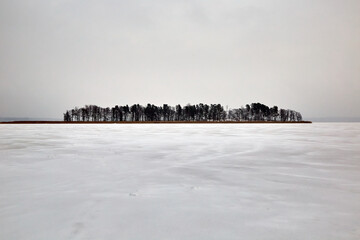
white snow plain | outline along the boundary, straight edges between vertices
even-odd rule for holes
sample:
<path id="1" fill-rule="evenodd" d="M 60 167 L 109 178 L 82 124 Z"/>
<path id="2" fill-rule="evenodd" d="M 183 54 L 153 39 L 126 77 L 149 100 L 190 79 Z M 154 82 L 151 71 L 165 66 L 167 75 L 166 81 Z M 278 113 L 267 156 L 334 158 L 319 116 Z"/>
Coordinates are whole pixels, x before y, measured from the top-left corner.
<path id="1" fill-rule="evenodd" d="M 360 239 L 360 123 L 314 123 L 308 124 L 151 124 L 129 125 L 125 124 L 93 125 L 0 125 L 0 239 L 52 240 L 61 239 L 157 239 L 207 239 L 271 239 L 275 240 L 304 239 L 320 240 Z"/>

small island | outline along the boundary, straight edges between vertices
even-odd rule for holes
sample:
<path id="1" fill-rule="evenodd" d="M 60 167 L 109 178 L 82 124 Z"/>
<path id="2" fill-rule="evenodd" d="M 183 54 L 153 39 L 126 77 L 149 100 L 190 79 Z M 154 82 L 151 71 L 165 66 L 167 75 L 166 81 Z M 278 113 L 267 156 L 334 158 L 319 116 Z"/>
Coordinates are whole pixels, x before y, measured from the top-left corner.
<path id="1" fill-rule="evenodd" d="M 134 123 L 285 123 L 312 123 L 308 121 L 303 121 L 302 116 L 299 112 L 293 110 L 278 108 L 277 106 L 269 107 L 260 103 L 255 103 L 247 104 L 243 107 L 231 109 L 226 109 L 220 104 L 205 104 L 201 103 L 193 105 L 189 104 L 182 106 L 179 104 L 172 106 L 165 104 L 158 106 L 148 103 L 146 107 L 139 104 L 127 105 L 121 106 L 117 105 L 113 107 L 102 107 L 95 105 L 86 105 L 80 108 L 78 107 L 66 111 L 63 115 L 64 122 L 71 123 Z"/>

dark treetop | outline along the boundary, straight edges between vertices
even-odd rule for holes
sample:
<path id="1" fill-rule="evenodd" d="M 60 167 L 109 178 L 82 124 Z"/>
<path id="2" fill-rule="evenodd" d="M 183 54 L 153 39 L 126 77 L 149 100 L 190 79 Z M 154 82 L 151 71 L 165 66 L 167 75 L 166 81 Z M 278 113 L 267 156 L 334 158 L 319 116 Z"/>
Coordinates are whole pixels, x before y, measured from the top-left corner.
<path id="1" fill-rule="evenodd" d="M 174 107 L 164 103 L 162 106 L 158 106 L 151 104 L 147 104 L 146 107 L 138 104 L 134 104 L 129 107 L 128 105 L 122 106 L 117 105 L 111 108 L 107 107 L 105 108 L 94 105 L 87 105 L 81 108 L 75 107 L 74 109 L 68 110 L 64 113 L 64 121 L 68 122 L 75 121 L 110 121 L 114 122 L 137 121 L 143 121 L 147 122 L 160 121 L 168 122 L 173 121 L 181 121 L 185 122 L 204 121 L 220 122 L 227 121 L 269 121 L 292 122 L 297 122 L 302 121 L 302 117 L 300 113 L 293 110 L 285 109 L 280 109 L 276 106 L 270 107 L 260 103 L 256 103 L 248 104 L 244 107 L 226 110 L 224 108 L 221 104 L 205 104 L 202 103 L 194 105 L 188 104 L 183 107 L 179 104 Z"/>

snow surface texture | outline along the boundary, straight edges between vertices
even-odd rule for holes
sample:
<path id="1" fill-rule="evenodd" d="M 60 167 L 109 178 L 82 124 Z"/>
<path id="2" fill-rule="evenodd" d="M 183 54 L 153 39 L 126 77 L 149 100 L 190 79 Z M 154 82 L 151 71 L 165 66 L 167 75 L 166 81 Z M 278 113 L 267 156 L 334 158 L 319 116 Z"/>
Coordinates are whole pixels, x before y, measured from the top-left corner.
<path id="1" fill-rule="evenodd" d="M 317 123 L 313 124 L 230 124 L 197 125 L 183 124 L 166 125 L 154 124 L 132 125 L 115 124 L 107 125 L 0 125 L 0 239 L 45 239 L 142 239 L 225 239 L 308 239 L 339 240 L 360 239 L 360 123 Z"/>

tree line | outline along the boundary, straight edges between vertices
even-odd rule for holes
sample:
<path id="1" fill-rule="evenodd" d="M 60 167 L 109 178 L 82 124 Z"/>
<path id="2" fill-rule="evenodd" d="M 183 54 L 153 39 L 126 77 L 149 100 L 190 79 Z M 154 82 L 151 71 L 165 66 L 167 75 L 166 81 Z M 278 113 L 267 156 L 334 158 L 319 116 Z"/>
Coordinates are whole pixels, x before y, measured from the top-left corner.
<path id="1" fill-rule="evenodd" d="M 225 121 L 274 121 L 289 122 L 302 121 L 302 117 L 300 113 L 289 109 L 280 109 L 276 106 L 270 107 L 260 103 L 254 103 L 248 104 L 243 107 L 233 109 L 225 110 L 221 104 L 205 104 L 202 103 L 194 105 L 189 104 L 182 106 L 179 104 L 174 107 L 164 103 L 162 106 L 157 106 L 153 104 L 148 104 L 145 106 L 138 104 L 134 104 L 130 106 L 126 105 L 122 106 L 117 105 L 111 108 L 107 107 L 105 108 L 94 105 L 86 105 L 80 108 L 78 107 L 68 110 L 64 114 L 64 121 L 68 122 L 75 121 L 110 121 L 114 122 L 133 121 L 183 121 L 187 122 L 192 121 L 214 121 L 218 122 Z"/>

